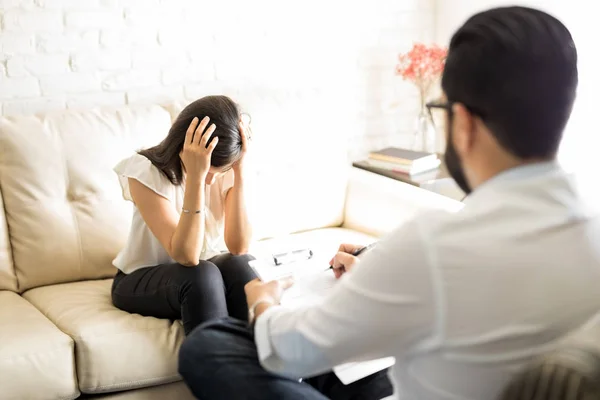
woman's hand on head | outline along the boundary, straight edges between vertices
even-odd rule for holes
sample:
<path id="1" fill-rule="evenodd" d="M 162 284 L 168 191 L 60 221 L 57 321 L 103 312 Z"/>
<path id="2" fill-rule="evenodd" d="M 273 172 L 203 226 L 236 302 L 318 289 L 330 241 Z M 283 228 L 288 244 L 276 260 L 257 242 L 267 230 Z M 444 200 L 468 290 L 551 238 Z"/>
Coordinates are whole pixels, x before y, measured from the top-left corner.
<path id="1" fill-rule="evenodd" d="M 192 179 L 203 183 L 209 171 L 211 164 L 211 155 L 218 142 L 218 136 L 211 140 L 212 135 L 217 127 L 213 124 L 209 125 L 210 120 L 207 115 L 201 122 L 196 116 L 191 122 L 187 130 L 184 145 L 180 156 L 184 165 L 188 181 Z"/>
<path id="2" fill-rule="evenodd" d="M 245 159 L 248 152 L 250 136 L 251 131 L 248 125 L 242 120 L 240 120 L 239 125 L 242 144 L 241 155 L 238 161 L 233 165 L 234 173 L 238 174 L 242 171 Z"/>

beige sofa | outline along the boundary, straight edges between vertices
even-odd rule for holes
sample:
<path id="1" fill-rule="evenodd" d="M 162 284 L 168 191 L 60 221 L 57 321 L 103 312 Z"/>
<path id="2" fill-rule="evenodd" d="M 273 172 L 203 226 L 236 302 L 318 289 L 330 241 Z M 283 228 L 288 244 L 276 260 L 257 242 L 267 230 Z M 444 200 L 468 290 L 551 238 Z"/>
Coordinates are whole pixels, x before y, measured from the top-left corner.
<path id="1" fill-rule="evenodd" d="M 110 298 L 111 277 L 116 273 L 111 262 L 124 243 L 130 225 L 131 205 L 124 201 L 112 167 L 121 159 L 137 149 L 157 143 L 167 132 L 173 117 L 181 105 L 166 107 L 154 105 L 83 111 L 69 111 L 0 119 L 0 296 L 0 400 L 41 400 L 86 398 L 105 399 L 182 399 L 193 398 L 177 374 L 177 351 L 184 337 L 181 323 L 126 313 L 113 307 Z M 274 185 L 275 170 L 266 168 L 256 174 L 253 214 L 256 225 L 256 240 L 251 250 L 259 254 L 300 245 L 331 255 L 341 241 L 361 242 L 382 234 L 424 207 L 456 208 L 459 204 L 442 196 L 365 172 L 347 167 L 346 148 L 327 149 L 328 163 L 313 169 L 309 166 L 293 169 Z"/>

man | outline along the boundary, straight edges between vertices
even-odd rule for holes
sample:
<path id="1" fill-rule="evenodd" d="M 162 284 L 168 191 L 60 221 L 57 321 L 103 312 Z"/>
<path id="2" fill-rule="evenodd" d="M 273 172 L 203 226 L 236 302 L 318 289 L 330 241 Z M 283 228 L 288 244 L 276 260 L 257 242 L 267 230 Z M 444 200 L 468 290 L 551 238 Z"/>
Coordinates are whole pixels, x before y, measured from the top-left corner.
<path id="1" fill-rule="evenodd" d="M 312 387 L 296 379 L 321 374 L 342 363 L 394 355 L 396 363 L 390 372 L 397 399 L 459 399 L 482 400 L 495 399 L 518 369 L 533 357 L 553 347 L 563 336 L 581 326 L 600 309 L 600 226 L 598 218 L 585 207 L 570 176 L 556 163 L 556 154 L 573 105 L 578 79 L 576 49 L 568 29 L 554 17 L 531 8 L 511 7 L 489 10 L 471 17 L 452 37 L 442 83 L 445 98 L 428 106 L 445 113 L 447 147 L 444 159 L 454 180 L 468 195 L 460 212 L 433 211 L 418 216 L 394 230 L 359 260 L 342 251 L 334 259 L 334 268 L 348 271 L 322 304 L 298 310 L 286 310 L 277 304 L 285 285 L 280 282 L 250 282 L 246 288 L 248 303 L 254 314 L 253 337 L 243 325 L 230 320 L 211 323 L 194 332 L 181 349 L 180 371 L 190 387 L 202 399 L 223 398 L 231 399 L 322 398 Z M 343 247 L 348 254 L 357 247 Z"/>

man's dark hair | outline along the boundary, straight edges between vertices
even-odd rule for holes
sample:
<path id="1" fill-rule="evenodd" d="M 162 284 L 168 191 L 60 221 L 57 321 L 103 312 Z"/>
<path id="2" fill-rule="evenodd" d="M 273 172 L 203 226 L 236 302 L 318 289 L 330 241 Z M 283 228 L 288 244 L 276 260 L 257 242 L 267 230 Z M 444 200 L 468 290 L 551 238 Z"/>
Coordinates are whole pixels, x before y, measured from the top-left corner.
<path id="1" fill-rule="evenodd" d="M 502 7 L 479 13 L 471 17 L 452 37 L 442 79 L 442 87 L 450 102 L 461 102 L 472 112 L 480 117 L 498 141 L 508 151 L 519 158 L 551 158 L 555 157 L 574 103 L 578 81 L 577 51 L 569 30 L 556 18 L 539 10 L 523 7 Z"/>
<path id="2" fill-rule="evenodd" d="M 183 176 L 182 164 L 180 158 L 180 153 L 183 148 L 186 132 L 193 118 L 197 116 L 200 122 L 206 115 L 211 119 L 209 124 L 215 124 L 216 128 L 212 135 L 211 141 L 217 136 L 219 140 L 211 156 L 211 166 L 220 168 L 230 166 L 240 158 L 242 147 L 241 135 L 239 125 L 241 113 L 238 105 L 227 96 L 207 96 L 193 102 L 184 108 L 175 120 L 166 137 L 161 143 L 138 153 L 146 157 L 175 185 L 181 184 Z"/>

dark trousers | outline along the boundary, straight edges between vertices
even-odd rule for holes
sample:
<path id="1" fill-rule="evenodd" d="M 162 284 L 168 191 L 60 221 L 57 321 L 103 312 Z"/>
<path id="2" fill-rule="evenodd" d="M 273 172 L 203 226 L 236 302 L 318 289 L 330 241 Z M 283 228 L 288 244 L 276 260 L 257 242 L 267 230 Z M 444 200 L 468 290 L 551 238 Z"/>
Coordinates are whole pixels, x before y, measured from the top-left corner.
<path id="1" fill-rule="evenodd" d="M 196 267 L 188 267 L 177 264 L 169 264 L 139 269 L 129 274 L 117 273 L 112 286 L 112 301 L 117 308 L 132 313 L 174 320 L 181 319 L 187 336 L 195 327 L 204 322 L 229 316 L 245 321 L 248 317 L 248 308 L 244 291 L 245 284 L 258 277 L 247 263 L 255 258 L 248 255 L 236 256 L 226 253 L 214 257 L 207 261 L 201 261 Z"/>
<path id="2" fill-rule="evenodd" d="M 323 400 L 327 399 L 340 400 L 378 400 L 393 394 L 393 388 L 385 370 L 345 386 L 332 372 L 300 381 L 268 372 L 260 365 L 252 331 L 247 322 L 226 318 L 221 320 L 213 320 L 200 326 L 185 339 L 179 354 L 179 372 L 188 386 L 196 397 L 201 400 Z"/>

